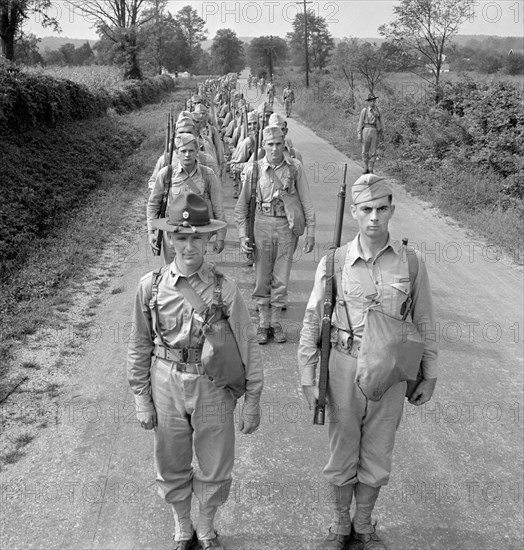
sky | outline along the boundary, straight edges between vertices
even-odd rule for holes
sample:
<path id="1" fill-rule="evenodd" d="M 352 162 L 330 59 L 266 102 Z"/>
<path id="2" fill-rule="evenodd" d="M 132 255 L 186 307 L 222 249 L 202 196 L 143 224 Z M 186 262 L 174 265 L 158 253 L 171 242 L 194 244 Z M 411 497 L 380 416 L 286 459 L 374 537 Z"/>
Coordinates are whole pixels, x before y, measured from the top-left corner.
<path id="1" fill-rule="evenodd" d="M 285 0 L 205 1 L 179 0 L 168 0 L 168 10 L 174 14 L 184 6 L 191 5 L 206 23 L 209 39 L 213 38 L 219 28 L 229 28 L 234 30 L 239 37 L 253 37 L 273 34 L 284 38 L 292 29 L 292 22 L 296 14 L 303 9 L 303 1 L 298 2 Z M 308 8 L 325 19 L 333 36 L 339 38 L 353 36 L 361 38 L 379 37 L 378 27 L 393 20 L 393 7 L 400 2 L 392 0 L 351 0 L 339 1 L 319 0 L 309 2 Z M 460 34 L 481 34 L 503 36 L 524 36 L 524 0 L 478 0 L 470 17 L 461 27 Z M 31 15 L 24 30 L 39 36 L 61 36 L 71 38 L 98 39 L 90 22 L 66 0 L 53 1 L 49 15 L 58 18 L 63 33 L 55 33 L 41 26 L 37 15 Z"/>

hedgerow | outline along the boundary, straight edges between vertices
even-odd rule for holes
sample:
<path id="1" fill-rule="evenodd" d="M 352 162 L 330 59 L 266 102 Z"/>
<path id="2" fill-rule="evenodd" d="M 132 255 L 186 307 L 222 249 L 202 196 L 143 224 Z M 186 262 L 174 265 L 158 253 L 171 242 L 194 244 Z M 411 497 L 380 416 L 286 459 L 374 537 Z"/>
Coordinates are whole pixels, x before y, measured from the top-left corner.
<path id="1" fill-rule="evenodd" d="M 174 90 L 175 86 L 174 80 L 167 75 L 158 76 L 140 81 L 128 81 L 115 88 L 91 87 L 62 78 L 56 78 L 43 74 L 33 74 L 24 72 L 11 65 L 3 63 L 0 67 L 0 130 L 3 134 L 27 132 L 41 126 L 52 128 L 62 123 L 88 119 L 106 114 L 108 109 L 112 108 L 118 113 L 124 113 L 156 101 L 165 93 Z"/>

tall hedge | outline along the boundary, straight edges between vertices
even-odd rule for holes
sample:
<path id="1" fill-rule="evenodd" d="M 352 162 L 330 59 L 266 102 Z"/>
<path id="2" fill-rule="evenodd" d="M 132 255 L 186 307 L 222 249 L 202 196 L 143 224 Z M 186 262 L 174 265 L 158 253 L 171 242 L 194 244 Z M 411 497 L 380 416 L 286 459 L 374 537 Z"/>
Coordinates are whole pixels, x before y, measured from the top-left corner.
<path id="1" fill-rule="evenodd" d="M 171 77 L 164 75 L 140 81 L 128 81 L 116 89 L 91 89 L 84 85 L 65 79 L 59 79 L 44 75 L 37 75 L 25 73 L 13 67 L 0 65 L 0 130 L 2 135 L 19 134 L 43 126 L 51 129 L 61 123 L 87 119 L 104 115 L 108 108 L 114 108 L 117 113 L 123 113 L 156 101 L 165 93 L 174 90 L 175 84 Z"/>

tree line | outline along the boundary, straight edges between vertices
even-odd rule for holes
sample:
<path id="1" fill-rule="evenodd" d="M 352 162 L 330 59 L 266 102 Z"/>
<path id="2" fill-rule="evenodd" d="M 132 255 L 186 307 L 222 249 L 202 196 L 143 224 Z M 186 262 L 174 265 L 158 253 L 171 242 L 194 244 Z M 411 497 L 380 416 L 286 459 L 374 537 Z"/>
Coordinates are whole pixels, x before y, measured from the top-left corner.
<path id="1" fill-rule="evenodd" d="M 0 37 L 5 58 L 28 64 L 115 64 L 124 68 L 124 78 L 139 79 L 145 74 L 186 71 L 196 74 L 225 74 L 239 71 L 248 66 L 253 75 L 271 77 L 277 68 L 290 63 L 304 72 L 307 58 L 308 69 L 314 72 L 333 72 L 347 82 L 352 98 L 356 80 L 363 80 L 371 93 L 390 72 L 413 71 L 439 88 L 441 75 L 448 67 L 455 71 L 477 71 L 488 75 L 498 71 L 508 74 L 524 74 L 524 49 L 515 40 L 492 37 L 484 42 L 474 38 L 462 44 L 453 41 L 462 23 L 470 17 L 475 4 L 472 0 L 402 0 L 394 9 L 395 20 L 378 28 L 382 43 L 364 41 L 356 38 L 345 38 L 336 45 L 325 19 L 316 15 L 312 10 L 296 15 L 286 39 L 274 36 L 255 37 L 249 44 L 244 44 L 231 29 L 218 29 L 209 50 L 202 49 L 202 43 L 209 36 L 204 21 L 189 4 L 174 14 L 169 13 L 167 0 L 122 0 L 115 2 L 100 0 L 70 0 L 71 4 L 95 21 L 100 40 L 92 47 L 87 43 L 78 48 L 66 43 L 57 50 L 38 53 L 38 38 L 23 33 L 23 21 L 31 12 L 42 14 L 43 25 L 58 29 L 58 22 L 45 15 L 51 0 L 0 0 Z M 305 49 L 307 27 L 307 57 Z"/>

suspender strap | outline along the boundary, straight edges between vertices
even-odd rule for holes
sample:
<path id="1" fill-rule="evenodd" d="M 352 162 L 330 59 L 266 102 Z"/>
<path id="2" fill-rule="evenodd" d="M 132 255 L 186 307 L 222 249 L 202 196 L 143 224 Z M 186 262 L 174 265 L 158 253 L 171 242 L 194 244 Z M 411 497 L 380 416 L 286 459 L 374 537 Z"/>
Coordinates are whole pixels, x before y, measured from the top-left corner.
<path id="1" fill-rule="evenodd" d="M 204 301 L 195 291 L 185 277 L 179 277 L 175 285 L 178 290 L 183 294 L 185 299 L 189 302 L 195 311 L 197 313 L 201 315 L 208 309 L 208 305 Z"/>
<path id="2" fill-rule="evenodd" d="M 152 284 L 151 297 L 149 303 L 151 314 L 152 329 L 153 331 L 152 338 L 154 339 L 155 335 L 158 335 L 164 346 L 166 346 L 164 339 L 159 327 L 158 295 L 158 290 L 160 281 L 168 266 L 164 266 L 159 270 L 154 272 L 152 278 Z"/>

